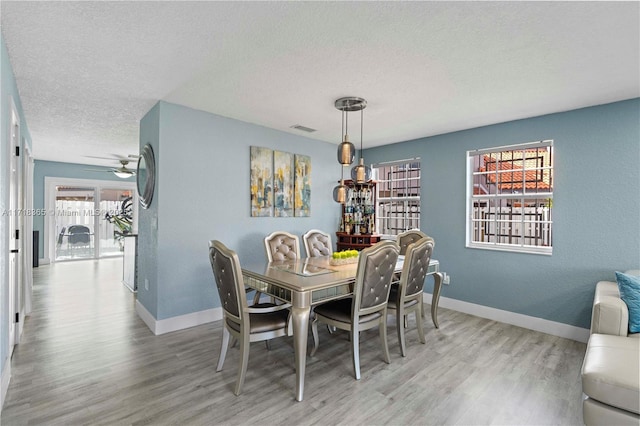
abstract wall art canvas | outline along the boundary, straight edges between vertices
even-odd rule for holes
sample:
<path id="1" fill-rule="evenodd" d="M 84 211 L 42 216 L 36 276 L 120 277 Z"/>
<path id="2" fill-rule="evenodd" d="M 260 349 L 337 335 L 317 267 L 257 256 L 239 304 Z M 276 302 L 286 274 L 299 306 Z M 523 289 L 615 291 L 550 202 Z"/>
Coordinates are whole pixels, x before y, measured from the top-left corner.
<path id="1" fill-rule="evenodd" d="M 267 148 L 250 146 L 250 182 L 251 204 L 251 217 L 269 217 L 273 216 L 273 151 Z"/>
<path id="2" fill-rule="evenodd" d="M 311 160 L 310 156 L 295 154 L 295 188 L 294 205 L 295 203 L 294 215 L 298 217 L 306 217 L 311 216 Z"/>
<path id="3" fill-rule="evenodd" d="M 280 151 L 273 151 L 274 175 L 274 183 L 273 187 L 274 197 L 274 211 L 276 217 L 293 217 L 294 197 L 294 154 Z"/>

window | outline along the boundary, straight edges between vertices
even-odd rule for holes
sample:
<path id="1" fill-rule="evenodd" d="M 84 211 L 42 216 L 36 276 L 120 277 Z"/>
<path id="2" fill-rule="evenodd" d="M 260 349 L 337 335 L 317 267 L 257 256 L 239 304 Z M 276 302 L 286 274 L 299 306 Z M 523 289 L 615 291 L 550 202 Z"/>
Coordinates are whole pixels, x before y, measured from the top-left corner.
<path id="1" fill-rule="evenodd" d="M 373 167 L 373 176 L 377 183 L 376 230 L 381 235 L 394 236 L 406 230 L 420 228 L 420 159 L 403 160 L 396 162 L 379 164 Z"/>
<path id="2" fill-rule="evenodd" d="M 467 236 L 467 247 L 546 254 L 552 254 L 553 159 L 553 140 L 536 142 L 467 152 L 468 171 L 467 176 L 467 203 L 468 217 L 466 232 Z"/>

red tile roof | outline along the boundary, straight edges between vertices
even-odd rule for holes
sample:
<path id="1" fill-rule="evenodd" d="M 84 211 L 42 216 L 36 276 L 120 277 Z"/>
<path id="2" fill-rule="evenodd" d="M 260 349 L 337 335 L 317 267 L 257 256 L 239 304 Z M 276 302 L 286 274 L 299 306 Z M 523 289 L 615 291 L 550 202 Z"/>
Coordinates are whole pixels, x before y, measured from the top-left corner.
<path id="1" fill-rule="evenodd" d="M 487 167 L 480 167 L 478 171 L 484 172 L 487 171 L 491 172 L 496 170 L 496 164 L 499 164 L 500 170 L 512 170 L 506 172 L 492 173 L 486 174 L 487 183 L 492 184 L 496 184 L 496 180 L 499 179 L 499 186 L 501 190 L 522 190 L 523 186 L 523 171 L 514 170 L 519 167 L 511 161 L 497 161 L 491 157 L 485 156 L 485 163 Z M 526 189 L 536 189 L 546 191 L 550 190 L 548 170 L 525 170 L 524 175 Z"/>

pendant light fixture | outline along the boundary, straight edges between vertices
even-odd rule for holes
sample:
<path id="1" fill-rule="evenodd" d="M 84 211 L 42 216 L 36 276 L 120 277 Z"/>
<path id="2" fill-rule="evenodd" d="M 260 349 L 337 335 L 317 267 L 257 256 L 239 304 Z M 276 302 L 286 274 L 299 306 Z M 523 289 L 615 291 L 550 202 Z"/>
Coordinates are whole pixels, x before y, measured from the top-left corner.
<path id="1" fill-rule="evenodd" d="M 344 134 L 341 129 L 341 134 L 343 134 L 343 139 L 338 148 L 337 154 L 338 162 L 344 166 L 352 165 L 355 155 L 355 146 L 349 141 L 348 128 L 348 112 L 361 110 L 366 107 L 366 102 L 364 99 L 356 97 L 346 97 L 335 100 L 334 107 L 342 112 L 342 118 L 344 129 Z"/>
<path id="2" fill-rule="evenodd" d="M 337 155 L 338 162 L 341 164 L 341 177 L 340 184 L 333 189 L 333 200 L 339 203 L 346 203 L 348 187 L 344 184 L 344 171 L 343 167 L 353 163 L 355 155 L 355 146 L 349 141 L 348 130 L 348 112 L 357 111 L 361 111 L 361 150 L 362 148 L 362 110 L 366 107 L 367 103 L 365 99 L 357 97 L 346 97 L 335 100 L 334 106 L 342 112 L 342 121 L 341 134 L 344 138 L 338 148 Z M 366 178 L 366 170 L 363 174 L 363 179 L 360 181 L 354 178 L 354 181 L 360 183 L 370 179 L 371 172 L 369 167 L 369 178 Z M 364 165 L 363 161 L 362 154 L 360 156 L 360 163 Z"/>
<path id="3" fill-rule="evenodd" d="M 344 183 L 343 172 L 342 174 L 340 184 L 333 189 L 333 197 L 334 201 L 343 204 L 346 202 L 347 194 L 347 187 Z M 342 173 L 343 171 L 344 166 L 341 165 Z"/>
<path id="4" fill-rule="evenodd" d="M 354 145 L 348 141 L 348 131 L 345 125 L 348 127 L 348 117 L 346 117 L 346 111 L 342 110 L 341 138 L 343 136 L 343 142 L 338 146 L 337 157 L 341 170 L 341 179 L 338 186 L 334 187 L 333 192 L 333 197 L 334 201 L 343 204 L 346 202 L 347 192 L 347 188 L 344 184 L 344 166 L 349 165 L 353 162 L 355 150 Z"/>
<path id="5" fill-rule="evenodd" d="M 346 111 L 342 109 L 342 118 L 341 135 L 343 139 L 338 148 L 337 153 L 337 158 L 339 163 L 344 166 L 350 165 L 353 163 L 355 154 L 355 148 L 353 144 L 349 141 L 348 128 L 348 117 Z"/>
<path id="6" fill-rule="evenodd" d="M 360 138 L 361 136 L 360 147 L 360 153 L 359 164 L 351 169 L 351 176 L 353 181 L 360 184 L 367 182 L 371 179 L 371 169 L 369 166 L 365 166 L 363 156 L 363 113 L 364 105 L 361 110 L 361 131 Z"/>

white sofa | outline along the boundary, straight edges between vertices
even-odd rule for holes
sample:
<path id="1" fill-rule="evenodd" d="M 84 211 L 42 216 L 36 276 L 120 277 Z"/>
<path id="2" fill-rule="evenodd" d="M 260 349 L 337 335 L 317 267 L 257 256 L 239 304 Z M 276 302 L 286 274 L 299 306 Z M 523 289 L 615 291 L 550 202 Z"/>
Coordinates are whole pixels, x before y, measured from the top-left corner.
<path id="1" fill-rule="evenodd" d="M 583 406 L 583 420 L 586 425 L 640 425 L 640 333 L 628 334 L 629 315 L 627 306 L 621 298 L 616 282 L 601 281 L 597 283 L 592 312 L 591 333 L 588 343 L 582 368 L 582 386 L 584 395 Z M 625 272 L 631 275 L 640 275 L 640 269 Z"/>

